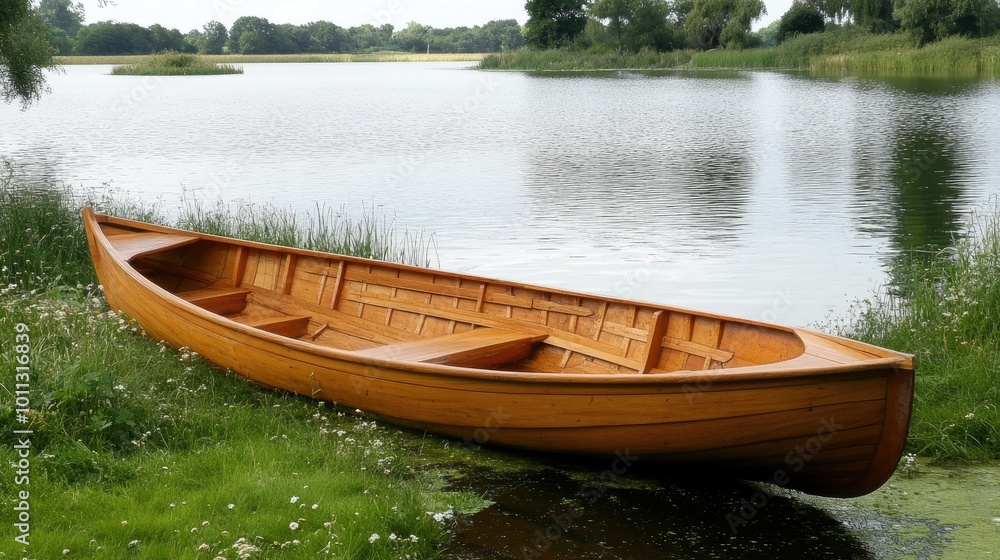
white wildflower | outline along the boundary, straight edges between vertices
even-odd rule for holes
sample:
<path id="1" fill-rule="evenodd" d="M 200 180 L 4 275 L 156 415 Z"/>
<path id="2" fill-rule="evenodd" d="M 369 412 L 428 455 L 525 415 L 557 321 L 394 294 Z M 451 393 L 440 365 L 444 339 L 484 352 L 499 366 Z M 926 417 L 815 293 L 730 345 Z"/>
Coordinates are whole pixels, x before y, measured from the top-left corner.
<path id="1" fill-rule="evenodd" d="M 381 538 L 379 534 L 377 533 L 373 533 L 368 539 L 370 543 L 373 543 Z"/>

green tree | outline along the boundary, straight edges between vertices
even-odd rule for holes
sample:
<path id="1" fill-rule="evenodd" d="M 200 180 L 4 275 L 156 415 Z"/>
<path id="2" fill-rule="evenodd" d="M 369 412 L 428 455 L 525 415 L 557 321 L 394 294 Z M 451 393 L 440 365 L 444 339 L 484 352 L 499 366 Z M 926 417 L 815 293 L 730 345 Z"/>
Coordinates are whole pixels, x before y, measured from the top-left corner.
<path id="1" fill-rule="evenodd" d="M 279 24 L 275 26 L 276 34 L 276 39 L 273 53 L 274 52 L 282 54 L 292 54 L 302 52 L 313 52 L 318 49 L 316 48 L 308 26 L 303 25 L 285 24 Z"/>
<path id="2" fill-rule="evenodd" d="M 853 20 L 856 24 L 874 32 L 886 32 L 891 31 L 897 26 L 893 17 L 893 0 L 851 0 L 850 5 L 850 13 Z"/>
<path id="3" fill-rule="evenodd" d="M 806 0 L 806 3 L 816 9 L 825 17 L 827 21 L 840 23 L 844 21 L 848 14 L 851 0 Z"/>
<path id="4" fill-rule="evenodd" d="M 685 25 L 702 47 L 708 49 L 719 47 L 726 48 L 742 48 L 749 45 L 751 40 L 750 31 L 751 24 L 767 12 L 762 0 L 694 0 L 692 8 L 685 21 Z"/>
<path id="5" fill-rule="evenodd" d="M 590 9 L 591 15 L 605 25 L 606 29 L 618 46 L 619 53 L 623 55 L 626 51 L 637 52 L 643 48 L 650 48 L 658 50 L 668 50 L 673 48 L 674 35 L 669 19 L 671 7 L 666 0 L 595 0 Z"/>
<path id="6" fill-rule="evenodd" d="M 821 32 L 825 30 L 825 18 L 815 7 L 796 1 L 780 19 L 776 36 L 776 42 L 780 43 L 787 39 L 797 35 Z"/>
<path id="7" fill-rule="evenodd" d="M 18 100 L 25 109 L 47 91 L 44 71 L 55 67 L 52 57 L 52 48 L 48 42 L 48 27 L 44 20 L 31 8 L 30 0 L 0 0 L 0 94 L 6 104 Z"/>
<path id="8" fill-rule="evenodd" d="M 82 27 L 78 34 L 75 52 L 82 55 L 114 55 L 147 54 L 154 52 L 153 37 L 149 29 L 130 23 L 119 23 L 108 21 L 104 21 Z"/>
<path id="9" fill-rule="evenodd" d="M 590 14 L 604 24 L 605 28 L 617 43 L 619 54 L 625 54 L 626 29 L 635 17 L 635 0 L 595 0 L 590 7 Z"/>
<path id="10" fill-rule="evenodd" d="M 243 16 L 235 21 L 229 33 L 229 46 L 230 52 L 248 54 L 264 54 L 277 52 L 278 48 L 277 33 L 277 28 L 265 18 L 250 16 Z"/>
<path id="11" fill-rule="evenodd" d="M 183 34 L 177 29 L 168 29 L 161 25 L 157 24 L 153 24 L 148 28 L 149 32 L 151 48 L 155 52 L 173 51 L 174 52 L 184 52 L 191 49 L 184 40 Z"/>
<path id="12" fill-rule="evenodd" d="M 65 31 L 68 36 L 75 37 L 83 25 L 85 9 L 82 3 L 73 4 L 70 0 L 42 0 L 37 8 L 43 19 L 51 26 Z"/>
<path id="13" fill-rule="evenodd" d="M 505 20 L 494 20 L 489 22 L 483 27 L 482 32 L 484 36 L 484 50 L 479 52 L 498 52 L 506 50 L 513 50 L 524 46 L 524 39 L 521 27 L 515 19 L 507 19 Z"/>
<path id="14" fill-rule="evenodd" d="M 899 20 L 901 29 L 915 36 L 921 44 L 935 41 L 954 35 L 962 35 L 972 37 L 979 37 L 991 35 L 1000 27 L 1000 7 L 995 0 L 896 0 L 894 14 L 895 18 Z"/>
<path id="15" fill-rule="evenodd" d="M 214 54 L 212 55 L 222 54 L 229 36 L 228 31 L 224 24 L 217 21 L 211 21 L 203 26 L 203 32 L 200 38 L 199 47 L 199 51 L 203 54 Z"/>
<path id="16" fill-rule="evenodd" d="M 355 50 L 355 42 L 350 33 L 345 29 L 337 25 L 327 21 L 317 21 L 308 24 L 309 32 L 317 48 L 323 52 L 332 53 L 340 53 L 351 52 Z"/>
<path id="17" fill-rule="evenodd" d="M 524 30 L 525 41 L 528 47 L 539 49 L 554 48 L 571 44 L 583 31 L 587 23 L 586 0 L 527 0 L 525 7 L 529 17 Z"/>
<path id="18" fill-rule="evenodd" d="M 406 28 L 395 33 L 393 37 L 393 40 L 399 50 L 411 52 L 422 52 L 427 50 L 429 38 L 430 28 L 414 22 L 409 22 Z"/>
<path id="19" fill-rule="evenodd" d="M 629 34 L 633 50 L 638 51 L 644 48 L 650 48 L 662 51 L 683 47 L 684 40 L 683 33 L 678 33 L 678 27 L 671 21 L 672 5 L 666 0 L 637 0 L 637 4 L 634 21 L 629 25 Z"/>
<path id="20" fill-rule="evenodd" d="M 62 29 L 49 25 L 47 27 L 49 44 L 55 49 L 57 54 L 62 55 L 72 55 L 75 45 L 75 41 Z"/>

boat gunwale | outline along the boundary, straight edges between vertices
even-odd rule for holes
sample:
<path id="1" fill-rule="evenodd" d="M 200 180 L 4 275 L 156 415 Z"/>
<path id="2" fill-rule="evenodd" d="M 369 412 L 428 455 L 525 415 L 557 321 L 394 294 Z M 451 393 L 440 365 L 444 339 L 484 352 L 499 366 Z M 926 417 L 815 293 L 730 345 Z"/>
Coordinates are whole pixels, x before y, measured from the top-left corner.
<path id="1" fill-rule="evenodd" d="M 434 270 L 410 265 L 249 241 L 157 225 L 100 214 L 88 206 L 84 210 L 84 221 L 107 253 L 114 256 L 115 265 L 149 292 L 168 303 L 217 326 L 304 353 L 373 367 L 378 369 L 401 370 L 450 378 L 463 377 L 472 379 L 522 383 L 575 384 L 667 385 L 693 383 L 738 382 L 816 376 L 880 369 L 914 370 L 914 356 L 820 332 L 693 309 L 527 284 L 521 282 L 441 271 L 441 275 L 473 281 L 504 284 L 533 290 L 664 310 L 782 331 L 793 334 L 803 346 L 803 351 L 796 357 L 770 363 L 725 369 L 637 373 L 569 373 L 493 370 L 417 362 L 407 362 L 357 355 L 352 352 L 278 335 L 242 324 L 221 315 L 210 312 L 160 287 L 140 273 L 116 251 L 99 225 L 103 223 L 163 233 L 195 235 L 206 241 L 321 258 L 332 258 L 360 264 L 383 266 L 425 274 Z M 860 346 L 868 351 L 887 354 L 883 357 L 820 365 L 795 366 L 795 361 L 816 362 L 809 354 L 814 347 L 830 347 L 842 340 L 850 347 Z M 803 339 L 801 333 L 809 333 L 830 343 L 822 346 L 818 341 Z"/>

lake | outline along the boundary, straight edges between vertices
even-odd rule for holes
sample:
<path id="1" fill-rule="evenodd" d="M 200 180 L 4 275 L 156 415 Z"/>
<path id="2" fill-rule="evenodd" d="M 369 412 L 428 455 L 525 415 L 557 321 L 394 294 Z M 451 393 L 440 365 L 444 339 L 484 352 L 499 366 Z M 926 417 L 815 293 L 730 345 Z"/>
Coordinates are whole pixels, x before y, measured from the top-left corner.
<path id="1" fill-rule="evenodd" d="M 93 190 L 107 183 L 176 213 L 184 190 L 189 198 L 270 202 L 306 211 L 320 205 L 359 213 L 363 204 L 396 217 L 398 225 L 434 233 L 442 269 L 666 303 L 804 326 L 847 315 L 852 302 L 871 295 L 887 278 L 887 269 L 900 252 L 939 249 L 964 227 L 969 213 L 1000 191 L 1000 82 L 939 78 L 872 78 L 761 71 L 549 73 L 485 73 L 469 69 L 469 63 L 351 63 L 343 64 L 247 64 L 243 76 L 149 78 L 108 76 L 109 66 L 70 66 L 50 79 L 51 93 L 29 111 L 0 105 L 0 156 L 16 164 L 21 172 Z"/>

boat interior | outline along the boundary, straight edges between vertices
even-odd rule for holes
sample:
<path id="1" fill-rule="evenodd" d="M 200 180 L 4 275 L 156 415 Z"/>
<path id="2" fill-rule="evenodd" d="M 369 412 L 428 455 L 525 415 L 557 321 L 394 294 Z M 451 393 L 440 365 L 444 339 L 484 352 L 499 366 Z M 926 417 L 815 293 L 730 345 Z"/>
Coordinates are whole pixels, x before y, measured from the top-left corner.
<path id="1" fill-rule="evenodd" d="M 711 370 L 766 364 L 792 359 L 804 353 L 803 340 L 791 330 L 669 308 L 374 261 L 254 245 L 245 245 L 174 231 L 145 231 L 112 218 L 100 224 L 111 245 L 134 269 L 161 288 L 207 311 L 254 329 L 316 345 L 346 351 L 361 357 L 507 371 L 635 374 Z"/>

